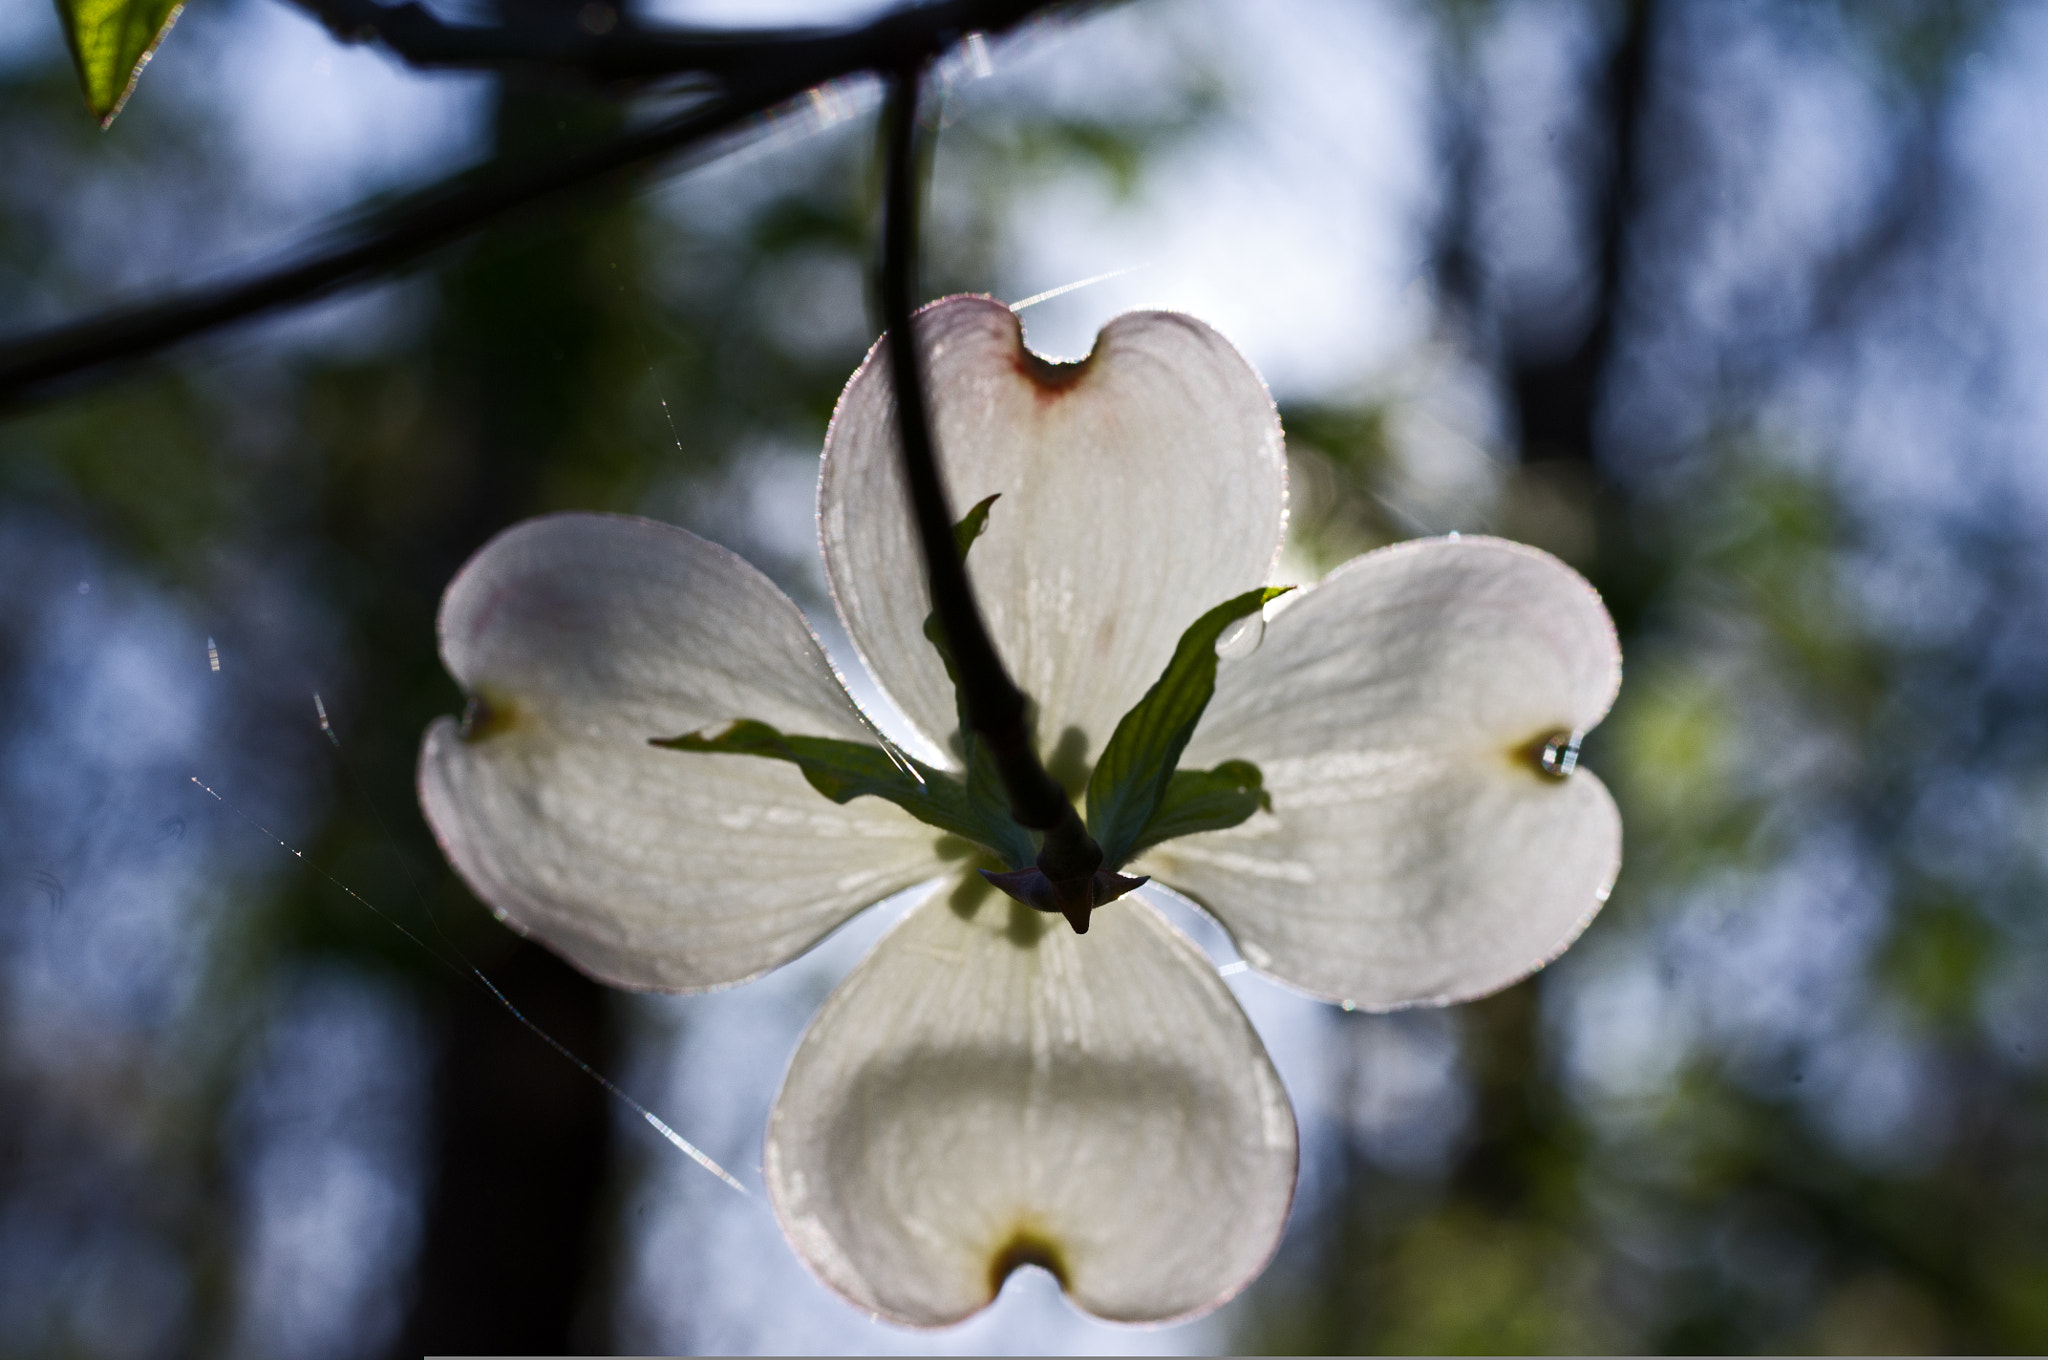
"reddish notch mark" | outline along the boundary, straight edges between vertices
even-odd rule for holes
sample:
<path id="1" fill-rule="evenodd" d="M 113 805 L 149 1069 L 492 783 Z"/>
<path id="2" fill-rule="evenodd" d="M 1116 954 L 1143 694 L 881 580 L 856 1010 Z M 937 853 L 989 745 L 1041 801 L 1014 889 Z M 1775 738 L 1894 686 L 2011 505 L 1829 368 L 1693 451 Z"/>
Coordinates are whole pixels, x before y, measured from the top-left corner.
<path id="1" fill-rule="evenodd" d="M 1076 387 L 1092 366 L 1093 355 L 1077 361 L 1059 362 L 1048 360 L 1021 347 L 1012 361 L 1014 370 L 1032 383 L 1041 402 L 1054 401 Z"/>

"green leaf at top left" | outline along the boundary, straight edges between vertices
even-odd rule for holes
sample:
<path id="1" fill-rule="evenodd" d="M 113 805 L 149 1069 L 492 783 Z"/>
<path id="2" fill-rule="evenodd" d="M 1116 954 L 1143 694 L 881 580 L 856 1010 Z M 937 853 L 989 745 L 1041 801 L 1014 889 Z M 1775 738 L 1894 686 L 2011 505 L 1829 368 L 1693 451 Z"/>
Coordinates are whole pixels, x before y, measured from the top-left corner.
<path id="1" fill-rule="evenodd" d="M 88 107 L 104 128 L 111 123 L 132 91 L 144 67 L 182 9 L 182 0 L 55 0 Z"/>

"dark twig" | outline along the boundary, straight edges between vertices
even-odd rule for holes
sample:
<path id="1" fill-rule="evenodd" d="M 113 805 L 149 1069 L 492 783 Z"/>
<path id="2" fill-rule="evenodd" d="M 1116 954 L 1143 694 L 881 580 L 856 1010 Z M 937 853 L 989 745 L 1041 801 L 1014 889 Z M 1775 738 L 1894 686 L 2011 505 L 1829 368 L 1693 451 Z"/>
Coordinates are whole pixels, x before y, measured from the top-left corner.
<path id="1" fill-rule="evenodd" d="M 565 188 L 593 181 L 666 151 L 698 143 L 745 121 L 755 110 L 718 99 L 678 117 L 567 156 L 509 171 L 496 164 L 462 175 L 404 199 L 365 222 L 332 230 L 296 258 L 254 273 L 0 343 L 0 409 L 50 394 L 52 385 L 73 374 L 145 356 L 187 338 L 291 304 L 310 301 L 347 286 L 384 275 L 498 217 Z"/>
<path id="2" fill-rule="evenodd" d="M 657 157 L 705 144 L 821 84 L 855 73 L 893 69 L 903 61 L 929 58 L 969 31 L 1003 32 L 1061 0 L 942 0 L 889 13 L 867 25 L 827 35 L 800 31 L 785 42 L 756 36 L 746 61 L 731 60 L 717 70 L 719 93 L 678 115 L 574 152 L 520 167 L 485 166 L 408 197 L 372 217 L 342 224 L 310 248 L 238 278 L 201 286 L 0 343 L 0 410 L 19 405 L 73 374 L 145 356 L 189 337 L 389 273 L 501 216 L 567 189 L 616 175 Z"/>
<path id="3" fill-rule="evenodd" d="M 1087 931 L 1089 911 L 1101 902 L 1096 880 L 1104 855 L 1087 832 L 1064 790 L 1042 767 L 1032 743 L 1026 695 L 1013 683 L 994 647 L 971 590 L 953 532 L 954 517 L 936 458 L 920 351 L 914 339 L 920 166 L 917 105 L 924 60 L 903 64 L 890 74 L 883 129 L 886 158 L 884 237 L 879 286 L 907 485 L 934 610 L 952 653 L 967 726 L 992 754 L 1017 823 L 1045 834 L 1038 865 L 1051 889 L 1046 905 L 1065 914 L 1078 933 Z"/>
<path id="4" fill-rule="evenodd" d="M 643 26 L 604 0 L 593 0 L 582 14 L 565 6 L 547 23 L 503 23 L 488 26 L 448 24 L 419 3 L 380 4 L 375 0 L 290 0 L 320 20 L 341 41 L 379 41 L 415 68 L 488 69 L 522 66 L 571 71 L 596 83 L 696 75 L 725 79 L 754 77 L 775 64 L 831 59 L 848 37 L 843 30 L 670 30 Z"/>

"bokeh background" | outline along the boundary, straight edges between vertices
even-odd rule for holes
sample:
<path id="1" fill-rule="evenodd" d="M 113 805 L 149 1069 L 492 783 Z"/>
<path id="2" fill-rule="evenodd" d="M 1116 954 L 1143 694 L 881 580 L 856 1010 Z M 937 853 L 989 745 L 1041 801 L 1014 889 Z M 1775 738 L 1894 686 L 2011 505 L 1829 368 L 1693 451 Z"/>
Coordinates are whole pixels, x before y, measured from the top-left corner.
<path id="1" fill-rule="evenodd" d="M 461 971 L 473 962 L 526 1014 L 756 1186 L 765 1112 L 808 1014 L 888 922 L 885 905 L 764 982 L 682 1000 L 611 994 L 492 922 L 438 858 L 411 794 L 418 735 L 460 699 L 432 650 L 437 594 L 464 557 L 505 524 L 553 508 L 627 510 L 683 524 L 743 552 L 789 588 L 846 661 L 813 546 L 814 463 L 833 399 L 875 332 L 864 284 L 875 210 L 872 88 L 836 87 L 720 150 L 494 228 L 387 282 L 216 336 L 0 421 L 0 1355 L 333 1358 L 439 1351 L 2048 1351 L 2048 139 L 2048 6 L 1983 0 L 1137 0 L 1037 29 L 951 71 L 935 170 L 926 288 L 1015 299 L 1122 270 L 1025 312 L 1034 345 L 1070 357 L 1118 310 L 1180 306 L 1232 335 L 1273 386 L 1289 431 L 1296 580 L 1393 539 L 1452 530 L 1504 533 L 1556 551 L 1600 585 L 1623 631 L 1628 682 L 1585 754 L 1623 804 L 1628 858 L 1612 901 L 1568 956 L 1496 998 L 1438 1013 L 1344 1014 L 1242 973 L 1231 979 L 1279 1061 L 1303 1126 L 1302 1188 L 1280 1257 L 1245 1295 L 1192 1325 L 1130 1330 L 1087 1321 L 1033 1270 L 965 1327 L 927 1335 L 877 1325 L 817 1286 L 781 1240 L 767 1205 L 715 1182 L 511 1018 Z M 85 116 L 47 3 L 0 0 L 0 320 L 9 334 L 264 258 L 324 219 L 492 157 L 519 158 L 641 117 L 641 108 L 558 83 L 410 72 L 272 0 L 195 0 L 110 133 Z M 873 5 L 659 1 L 648 16 L 698 24 L 834 18 Z"/>

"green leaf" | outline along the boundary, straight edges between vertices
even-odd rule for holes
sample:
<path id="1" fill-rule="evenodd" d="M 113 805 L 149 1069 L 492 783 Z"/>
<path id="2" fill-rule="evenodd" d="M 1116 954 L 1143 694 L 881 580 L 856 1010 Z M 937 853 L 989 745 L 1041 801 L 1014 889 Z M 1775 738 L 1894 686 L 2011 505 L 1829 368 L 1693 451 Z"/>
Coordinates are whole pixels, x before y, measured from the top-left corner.
<path id="1" fill-rule="evenodd" d="M 945 632 L 935 611 L 927 615 L 923 625 L 924 636 L 938 654 L 956 694 L 957 736 L 955 746 L 967 773 L 967 791 L 971 799 L 1001 810 L 1004 818 L 1008 819 L 1008 802 L 992 754 L 976 738 L 968 722 L 964 697 L 959 690 L 959 677 Z M 1000 497 L 998 492 L 979 501 L 953 528 L 955 546 L 963 562 L 986 526 L 992 504 Z"/>
<path id="2" fill-rule="evenodd" d="M 936 651 L 956 692 L 956 705 L 963 741 L 969 738 L 970 730 L 966 723 L 965 705 L 959 696 L 959 681 L 954 658 L 942 626 L 935 610 L 926 616 L 922 628 L 923 634 Z M 976 504 L 953 528 L 955 545 L 963 564 L 973 544 L 985 529 L 991 507 L 999 497 L 999 493 L 988 496 Z"/>
<path id="3" fill-rule="evenodd" d="M 954 527 L 955 545 L 961 560 L 965 561 L 971 547 L 985 529 L 990 509 L 1001 493 L 996 493 L 986 497 L 975 505 Z"/>
<path id="4" fill-rule="evenodd" d="M 1151 816 L 1127 853 L 1133 856 L 1154 845 L 1185 835 L 1237 826 L 1259 810 L 1271 810 L 1271 798 L 1262 787 L 1262 772 L 1249 761 L 1231 760 L 1206 771 L 1175 770 Z"/>
<path id="5" fill-rule="evenodd" d="M 1217 663 L 1215 645 L 1225 630 L 1292 587 L 1267 587 L 1246 592 L 1208 611 L 1185 631 L 1160 678 L 1118 724 L 1095 767 L 1088 786 L 1088 829 L 1103 849 L 1106 866 L 1119 866 L 1132 854 L 1164 798 L 1179 758 L 1214 692 Z"/>
<path id="6" fill-rule="evenodd" d="M 894 756 L 877 746 L 839 739 L 786 735 L 767 723 L 740 719 L 713 735 L 698 733 L 650 741 L 650 745 L 678 751 L 744 755 L 782 760 L 797 765 L 813 788 L 840 805 L 862 796 L 877 796 L 891 802 L 919 820 L 984 846 L 1013 868 L 1032 863 L 1037 852 L 1029 834 L 1008 817 L 1007 808 L 976 797 L 953 776 L 903 755 Z"/>
<path id="7" fill-rule="evenodd" d="M 109 126 L 132 91 L 142 71 L 182 10 L 181 0 L 55 0 L 88 107 L 103 127 Z"/>

